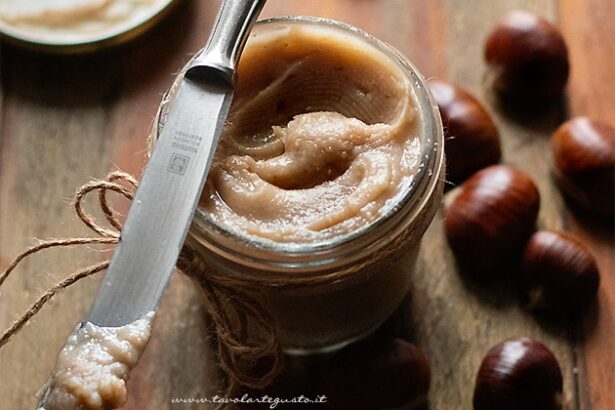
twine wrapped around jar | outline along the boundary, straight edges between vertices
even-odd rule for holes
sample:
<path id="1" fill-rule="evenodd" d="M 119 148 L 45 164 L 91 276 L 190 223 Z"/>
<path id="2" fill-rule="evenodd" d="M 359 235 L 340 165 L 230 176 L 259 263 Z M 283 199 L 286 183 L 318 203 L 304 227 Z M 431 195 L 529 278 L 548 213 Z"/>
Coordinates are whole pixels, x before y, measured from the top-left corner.
<path id="1" fill-rule="evenodd" d="M 333 283 L 344 279 L 356 272 L 387 257 L 401 249 L 423 231 L 431 216 L 428 212 L 423 212 L 414 226 L 392 240 L 390 244 L 360 263 L 339 271 L 311 277 L 280 276 L 264 278 L 241 278 L 226 276 L 208 267 L 196 251 L 186 244 L 182 250 L 176 267 L 196 283 L 207 312 L 211 319 L 220 368 L 226 377 L 227 385 L 224 393 L 228 395 L 237 388 L 262 389 L 271 383 L 282 370 L 282 353 L 274 320 L 250 293 L 267 286 L 279 289 L 309 287 Z M 135 177 L 120 171 L 113 171 L 103 180 L 93 180 L 79 188 L 74 197 L 73 205 L 79 219 L 98 236 L 94 237 L 55 239 L 43 241 L 21 253 L 0 276 L 0 287 L 19 264 L 27 257 L 45 249 L 93 244 L 117 244 L 122 226 L 108 200 L 107 195 L 110 190 L 131 201 L 138 185 Z M 50 288 L 20 317 L 0 336 L 0 349 L 52 298 L 63 289 L 84 278 L 107 269 L 110 261 L 105 261 L 73 273 L 59 283 Z M 110 228 L 103 227 L 83 206 L 84 199 L 91 193 L 98 193 L 98 204 Z"/>

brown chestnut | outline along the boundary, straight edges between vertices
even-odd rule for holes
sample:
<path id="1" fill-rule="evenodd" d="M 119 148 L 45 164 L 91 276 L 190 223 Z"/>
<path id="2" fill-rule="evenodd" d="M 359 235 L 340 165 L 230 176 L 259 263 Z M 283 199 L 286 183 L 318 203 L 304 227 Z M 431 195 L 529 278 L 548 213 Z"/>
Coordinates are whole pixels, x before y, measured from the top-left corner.
<path id="1" fill-rule="evenodd" d="M 462 269 L 475 273 L 495 273 L 502 270 L 507 263 L 513 261 L 520 256 L 528 238 L 534 230 L 540 202 L 540 197 L 537 187 L 528 175 L 512 166 L 502 165 L 493 165 L 478 172 L 461 185 L 459 193 L 448 208 L 445 217 L 445 230 L 448 241 Z"/>
<path id="2" fill-rule="evenodd" d="M 590 210 L 605 215 L 613 215 L 615 208 L 615 127 L 608 124 L 584 117 L 577 117 L 563 124 L 552 136 L 551 144 L 554 160 L 555 175 L 560 187 L 569 197 Z"/>
<path id="3" fill-rule="evenodd" d="M 432 80 L 429 85 L 438 106 L 444 127 L 447 180 L 455 184 L 459 184 L 473 173 L 487 166 L 499 162 L 501 155 L 499 136 L 498 131 L 490 116 L 477 99 L 464 89 L 442 81 Z"/>
<path id="4" fill-rule="evenodd" d="M 389 338 L 385 340 L 359 342 L 336 353 L 327 364 L 324 376 L 324 392 L 331 407 L 335 409 L 371 410 L 384 409 L 419 403 L 425 399 L 430 383 L 430 370 L 427 358 L 423 352 L 413 344 L 405 340 Z"/>
<path id="5" fill-rule="evenodd" d="M 530 309 L 553 311 L 557 313 L 564 314 L 581 310 L 595 297 L 600 281 L 599 272 L 596 262 L 588 248 L 578 239 L 571 235 L 553 231 L 538 231 L 531 237 L 524 252 L 521 272 L 523 287 Z"/>
<path id="6" fill-rule="evenodd" d="M 502 342 L 490 349 L 482 362 L 476 378 L 473 400 L 474 410 L 560 410 L 562 406 L 562 397 L 563 383 L 561 369 L 555 356 L 544 344 L 527 337 L 519 337 Z"/>
<path id="7" fill-rule="evenodd" d="M 563 37 L 557 28 L 542 18 L 523 11 L 516 11 L 507 15 L 500 23 L 496 25 L 488 36 L 485 45 L 485 58 L 491 70 L 493 77 L 493 85 L 497 91 L 515 97 L 525 98 L 532 97 L 543 100 L 555 97 L 561 94 L 568 78 L 569 72 L 568 51 Z"/>

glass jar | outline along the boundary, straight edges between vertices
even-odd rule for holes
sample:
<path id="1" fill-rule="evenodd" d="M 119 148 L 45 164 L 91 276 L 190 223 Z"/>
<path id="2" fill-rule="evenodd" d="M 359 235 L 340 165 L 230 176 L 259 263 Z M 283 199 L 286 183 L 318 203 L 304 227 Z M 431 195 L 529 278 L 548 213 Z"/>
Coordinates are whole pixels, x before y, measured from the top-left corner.
<path id="1" fill-rule="evenodd" d="M 187 240 L 209 267 L 224 275 L 245 280 L 257 279 L 263 285 L 249 292 L 270 313 L 276 324 L 281 344 L 286 353 L 297 354 L 330 351 L 368 335 L 387 319 L 401 303 L 409 288 L 422 237 L 440 205 L 443 190 L 444 172 L 443 132 L 439 113 L 424 79 L 400 52 L 359 29 L 340 22 L 319 18 L 297 17 L 272 18 L 257 23 L 247 47 L 255 34 L 283 29 L 292 25 L 304 25 L 326 27 L 376 49 L 398 66 L 411 85 L 420 122 L 421 161 L 416 174 L 403 192 L 396 195 L 396 202 L 374 221 L 353 232 L 316 243 L 291 243 L 265 242 L 234 233 L 213 222 L 202 209 L 198 208 Z M 163 121 L 165 110 L 163 104 L 159 122 Z"/>

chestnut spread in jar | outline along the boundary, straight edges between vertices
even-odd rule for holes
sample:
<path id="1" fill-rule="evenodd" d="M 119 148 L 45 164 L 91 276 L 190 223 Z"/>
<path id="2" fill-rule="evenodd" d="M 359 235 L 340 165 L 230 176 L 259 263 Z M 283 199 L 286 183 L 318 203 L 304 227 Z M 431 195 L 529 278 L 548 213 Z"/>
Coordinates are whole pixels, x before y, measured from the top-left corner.
<path id="1" fill-rule="evenodd" d="M 376 48 L 339 31 L 325 27 L 287 26 L 274 30 L 254 33 L 244 51 L 240 63 L 235 97 L 200 206 L 214 223 L 234 233 L 254 239 L 291 243 L 317 242 L 355 231 L 375 221 L 394 206 L 399 195 L 406 191 L 419 166 L 421 149 L 419 138 L 421 117 L 411 85 L 398 65 Z"/>

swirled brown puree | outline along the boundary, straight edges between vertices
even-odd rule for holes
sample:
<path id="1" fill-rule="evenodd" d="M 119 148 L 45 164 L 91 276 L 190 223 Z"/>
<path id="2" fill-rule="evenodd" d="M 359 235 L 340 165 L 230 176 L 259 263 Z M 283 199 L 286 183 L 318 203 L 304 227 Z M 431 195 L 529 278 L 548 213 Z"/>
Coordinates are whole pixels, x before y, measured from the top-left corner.
<path id="1" fill-rule="evenodd" d="M 420 158 L 419 125 L 421 120 L 410 83 L 394 61 L 368 43 L 337 29 L 293 24 L 273 29 L 259 28 L 250 38 L 240 62 L 237 88 L 227 125 L 224 130 L 201 206 L 216 224 L 241 235 L 280 242 L 303 243 L 325 240 L 354 231 L 374 221 L 394 205 L 398 196 L 406 190 L 417 170 Z"/>

